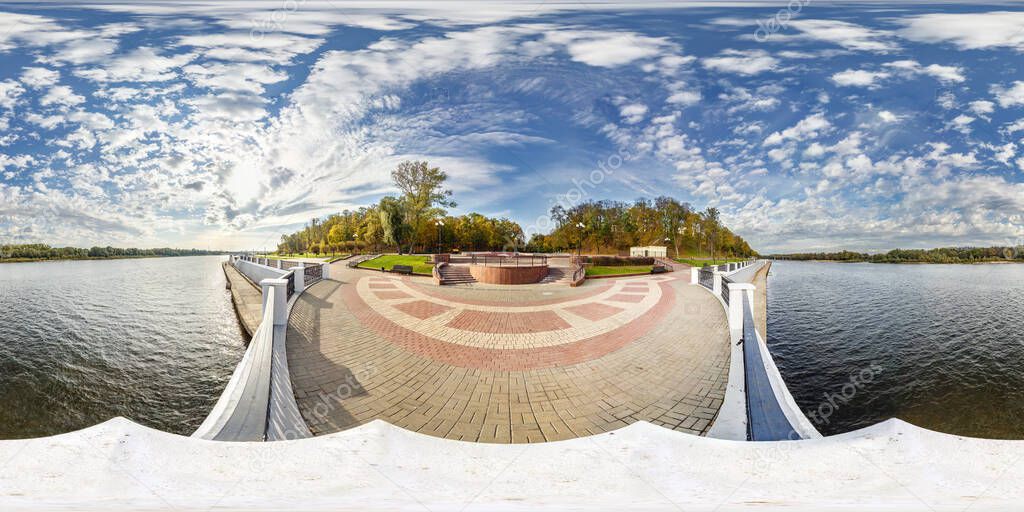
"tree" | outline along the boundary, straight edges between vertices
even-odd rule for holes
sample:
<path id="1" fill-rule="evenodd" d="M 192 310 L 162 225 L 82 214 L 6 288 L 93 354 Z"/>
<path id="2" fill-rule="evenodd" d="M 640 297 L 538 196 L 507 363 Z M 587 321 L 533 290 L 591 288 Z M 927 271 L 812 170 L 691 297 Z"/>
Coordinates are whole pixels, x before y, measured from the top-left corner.
<path id="1" fill-rule="evenodd" d="M 392 172 L 392 178 L 397 188 L 402 192 L 401 203 L 405 216 L 405 222 L 411 232 L 418 235 L 424 232 L 425 225 L 434 218 L 445 214 L 444 207 L 455 207 L 456 203 L 450 199 L 453 191 L 443 188 L 444 183 L 447 179 L 447 174 L 436 167 L 430 167 L 426 161 L 406 161 L 399 164 L 397 168 Z M 409 253 L 414 252 L 415 237 L 408 237 Z"/>
<path id="2" fill-rule="evenodd" d="M 379 204 L 380 225 L 382 230 L 384 243 L 388 244 L 395 245 L 399 254 L 402 254 L 402 245 L 408 240 L 410 232 L 410 226 L 405 222 L 405 218 L 402 201 L 390 196 L 382 199 Z"/>

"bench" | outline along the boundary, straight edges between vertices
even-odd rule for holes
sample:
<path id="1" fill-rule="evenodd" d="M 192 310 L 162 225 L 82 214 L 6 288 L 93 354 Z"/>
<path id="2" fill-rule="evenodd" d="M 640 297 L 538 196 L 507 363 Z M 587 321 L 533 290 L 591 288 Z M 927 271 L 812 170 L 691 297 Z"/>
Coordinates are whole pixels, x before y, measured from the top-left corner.
<path id="1" fill-rule="evenodd" d="M 406 274 L 412 275 L 413 271 L 413 267 L 408 265 L 393 265 L 391 272 L 395 273 Z"/>

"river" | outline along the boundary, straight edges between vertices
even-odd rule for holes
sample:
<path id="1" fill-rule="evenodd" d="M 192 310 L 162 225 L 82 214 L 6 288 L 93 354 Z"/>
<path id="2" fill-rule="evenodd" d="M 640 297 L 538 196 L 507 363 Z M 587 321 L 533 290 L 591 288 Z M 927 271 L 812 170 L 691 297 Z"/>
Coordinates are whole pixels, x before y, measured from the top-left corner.
<path id="1" fill-rule="evenodd" d="M 191 257 L 0 264 L 0 309 L 6 313 L 0 327 L 0 439 L 46 436 L 88 427 L 118 415 L 157 429 L 187 435 L 201 423 L 218 398 L 245 349 L 245 337 L 236 318 L 220 264 L 224 256 Z"/>
<path id="2" fill-rule="evenodd" d="M 776 261 L 772 266 L 768 289 L 768 344 L 793 397 L 824 435 L 842 433 L 896 417 L 925 428 L 973 437 L 1024 439 L 1024 330 L 1020 329 L 1024 311 L 1024 264 L 948 265 L 902 265 Z"/>

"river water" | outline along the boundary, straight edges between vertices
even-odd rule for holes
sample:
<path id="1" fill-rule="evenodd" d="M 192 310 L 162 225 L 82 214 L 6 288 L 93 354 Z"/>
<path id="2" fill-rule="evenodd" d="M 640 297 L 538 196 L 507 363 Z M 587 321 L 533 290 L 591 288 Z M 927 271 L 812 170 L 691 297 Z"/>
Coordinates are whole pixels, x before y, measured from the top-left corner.
<path id="1" fill-rule="evenodd" d="M 0 310 L 5 313 L 0 326 L 0 439 L 35 437 L 62 433 L 94 425 L 118 415 L 157 429 L 187 435 L 195 430 L 215 403 L 245 349 L 245 337 L 236 318 L 220 264 L 224 256 L 1 264 L 0 269 Z"/>
<path id="2" fill-rule="evenodd" d="M 768 289 L 768 345 L 795 400 L 823 434 L 842 433 L 896 417 L 925 428 L 974 437 L 1024 439 L 1024 295 L 1024 265 L 899 265 L 776 261 L 772 265 Z"/>

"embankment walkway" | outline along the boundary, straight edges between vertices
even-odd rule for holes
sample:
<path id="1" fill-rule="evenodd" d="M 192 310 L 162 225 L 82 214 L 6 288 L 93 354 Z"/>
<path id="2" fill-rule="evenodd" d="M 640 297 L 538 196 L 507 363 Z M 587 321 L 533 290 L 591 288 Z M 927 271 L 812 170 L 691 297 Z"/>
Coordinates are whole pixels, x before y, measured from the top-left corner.
<path id="1" fill-rule="evenodd" d="M 444 438 L 495 443 L 554 441 L 606 432 L 643 420 L 675 430 L 703 435 L 712 423 L 723 401 L 730 363 L 729 331 L 724 310 L 713 296 L 689 284 L 687 272 L 630 278 L 597 280 L 578 288 L 545 285 L 512 287 L 484 286 L 438 287 L 427 279 L 351 269 L 336 263 L 330 269 L 332 279 L 313 285 L 294 303 L 287 331 L 288 362 L 299 410 L 315 435 L 343 430 L 379 419 L 413 431 Z"/>

